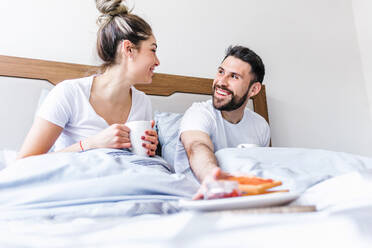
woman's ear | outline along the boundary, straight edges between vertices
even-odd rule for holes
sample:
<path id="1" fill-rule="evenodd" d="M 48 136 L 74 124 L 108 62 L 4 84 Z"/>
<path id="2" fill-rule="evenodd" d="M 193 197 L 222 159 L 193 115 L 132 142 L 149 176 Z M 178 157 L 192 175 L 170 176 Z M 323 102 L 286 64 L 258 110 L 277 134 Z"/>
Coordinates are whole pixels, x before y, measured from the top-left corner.
<path id="1" fill-rule="evenodd" d="M 120 53 L 121 51 L 122 55 L 125 55 L 125 57 L 132 58 L 133 58 L 135 48 L 134 50 L 134 46 L 135 47 L 131 41 L 127 40 L 125 40 L 121 41 Z"/>
<path id="2" fill-rule="evenodd" d="M 259 82 L 254 82 L 251 86 L 249 92 L 249 98 L 256 96 L 260 91 L 261 89 L 261 83 Z"/>

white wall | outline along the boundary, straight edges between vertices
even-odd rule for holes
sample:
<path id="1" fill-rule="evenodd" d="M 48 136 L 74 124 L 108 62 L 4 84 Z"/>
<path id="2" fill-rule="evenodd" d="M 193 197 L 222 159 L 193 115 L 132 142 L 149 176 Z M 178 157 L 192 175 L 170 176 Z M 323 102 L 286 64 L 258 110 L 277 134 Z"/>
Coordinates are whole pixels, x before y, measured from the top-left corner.
<path id="1" fill-rule="evenodd" d="M 365 85 L 369 101 L 370 111 L 370 116 L 372 120 L 372 14 L 372 0 L 352 0 L 357 34 L 357 39 L 358 39 L 363 69 L 365 80 Z"/>
<path id="2" fill-rule="evenodd" d="M 278 1 L 274 0 L 226 1 L 221 0 L 205 1 L 190 0 L 184 1 L 162 0 L 164 1 L 136 1 L 136 10 L 152 24 L 159 41 L 159 52 L 161 60 L 160 71 L 213 78 L 217 65 L 223 56 L 223 52 L 229 44 L 241 44 L 249 46 L 262 56 L 267 68 L 267 76 L 265 82 L 267 86 L 269 113 L 272 129 L 273 146 L 283 146 L 321 148 L 367 155 L 372 155 L 372 128 L 360 57 L 353 16 L 351 0 L 284 0 Z"/>
<path id="3" fill-rule="evenodd" d="M 0 41 L 0 55 L 7 55 L 34 58 L 77 63 L 96 64 L 97 60 L 94 51 L 96 28 L 95 20 L 97 15 L 95 5 L 86 1 L 66 0 L 62 1 L 52 0 L 21 0 L 17 1 L 9 0 L 2 0 L 0 7 L 0 28 L 1 32 Z M 42 88 L 51 88 L 50 84 L 45 81 L 1 77 L 0 82 L 0 114 L 1 118 L 0 129 L 0 149 L 18 149 L 32 124 L 34 112 L 37 106 L 39 95 Z"/>
<path id="4" fill-rule="evenodd" d="M 248 1 L 242 0 L 227 1 L 219 0 L 164 0 L 160 1 L 144 0 L 132 0 L 135 4 L 135 13 L 138 13 L 152 25 L 159 44 L 158 54 L 162 63 L 157 72 L 206 77 L 213 77 L 228 44 L 240 44 L 248 46 L 260 54 L 266 64 L 267 74 L 265 81 L 267 88 L 269 112 L 272 129 L 273 146 L 282 146 L 320 148 L 354 153 L 372 156 L 372 125 L 365 78 L 363 74 L 355 23 L 353 15 L 352 0 L 252 0 Z M 43 0 L 23 1 L 2 0 L 0 20 L 2 33 L 0 41 L 0 54 L 91 64 L 98 64 L 94 49 L 96 27 L 95 20 L 97 14 L 93 1 L 57 0 Z"/>

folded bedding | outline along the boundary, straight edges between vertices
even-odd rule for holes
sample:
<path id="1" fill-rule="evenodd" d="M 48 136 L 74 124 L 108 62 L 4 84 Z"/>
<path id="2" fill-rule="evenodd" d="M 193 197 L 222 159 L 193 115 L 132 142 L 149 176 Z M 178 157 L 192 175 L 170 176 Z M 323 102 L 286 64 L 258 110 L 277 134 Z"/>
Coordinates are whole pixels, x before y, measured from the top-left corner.
<path id="1" fill-rule="evenodd" d="M 169 204 L 183 197 L 190 197 L 197 190 L 198 186 L 187 180 L 185 176 L 170 173 L 167 163 L 159 157 L 152 158 L 137 156 L 127 150 L 107 149 L 97 149 L 78 153 L 57 153 L 31 157 L 20 160 L 0 171 L 0 208 L 2 212 L 7 211 L 13 214 L 3 215 L 0 218 L 11 218 L 8 216 L 16 216 L 15 212 L 23 211 L 22 216 L 26 215 L 26 209 L 35 214 L 35 210 L 48 209 L 47 214 L 52 216 L 54 208 L 57 215 L 62 208 L 69 209 L 74 212 L 84 205 L 89 205 L 95 208 L 103 204 L 111 204 L 123 201 L 128 202 L 127 212 L 121 211 L 120 214 L 129 216 L 147 213 L 155 213 L 159 214 L 171 212 Z M 111 209 L 107 211 L 106 215 L 112 215 L 111 211 L 116 212 Z M 164 208 L 160 205 L 164 203 Z"/>
<path id="2" fill-rule="evenodd" d="M 234 173 L 245 173 L 267 178 L 272 178 L 283 182 L 283 184 L 275 189 L 288 189 L 293 192 L 298 192 L 302 194 L 292 205 L 315 205 L 317 210 L 332 211 L 346 208 L 351 209 L 361 207 L 367 207 L 372 209 L 372 158 L 346 153 L 336 152 L 325 150 L 294 148 L 264 148 L 256 147 L 254 148 L 233 148 L 223 149 L 217 152 L 216 156 L 222 169 Z"/>

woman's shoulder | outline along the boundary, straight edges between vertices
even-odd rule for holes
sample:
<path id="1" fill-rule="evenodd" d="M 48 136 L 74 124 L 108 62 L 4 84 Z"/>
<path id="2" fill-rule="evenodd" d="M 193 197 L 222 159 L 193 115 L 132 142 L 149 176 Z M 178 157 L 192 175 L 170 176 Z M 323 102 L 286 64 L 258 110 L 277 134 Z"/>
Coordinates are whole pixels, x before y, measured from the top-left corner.
<path id="1" fill-rule="evenodd" d="M 88 87 L 90 88 L 93 78 L 93 76 L 88 76 L 90 77 L 85 77 L 81 78 L 71 79 L 65 80 L 56 85 L 58 86 L 70 88 L 83 87 L 83 88 Z"/>
<path id="2" fill-rule="evenodd" d="M 66 94 L 75 94 L 79 92 L 81 92 L 85 94 L 86 92 L 90 92 L 93 76 L 91 76 L 89 77 L 79 78 L 75 79 L 71 79 L 65 80 L 57 84 L 55 88 L 56 91 L 63 92 Z"/>
<path id="3" fill-rule="evenodd" d="M 150 99 L 148 95 L 147 95 L 143 92 L 137 89 L 133 86 L 131 87 L 132 93 L 132 97 L 137 101 L 150 101 Z"/>

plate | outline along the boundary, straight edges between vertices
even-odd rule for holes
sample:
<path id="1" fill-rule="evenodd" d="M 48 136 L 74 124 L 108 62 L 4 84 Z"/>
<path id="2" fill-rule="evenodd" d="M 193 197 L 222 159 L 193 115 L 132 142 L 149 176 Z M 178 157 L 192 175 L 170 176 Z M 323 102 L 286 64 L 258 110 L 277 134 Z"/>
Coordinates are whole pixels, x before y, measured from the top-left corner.
<path id="1" fill-rule="evenodd" d="M 277 206 L 287 204 L 294 200 L 298 198 L 300 194 L 292 192 L 284 192 L 280 193 L 274 193 L 268 194 L 247 196 L 226 198 L 221 199 L 205 200 L 179 200 L 179 206 L 184 209 L 202 211 L 208 211 L 225 210 L 238 209 L 251 208 L 266 207 Z"/>

